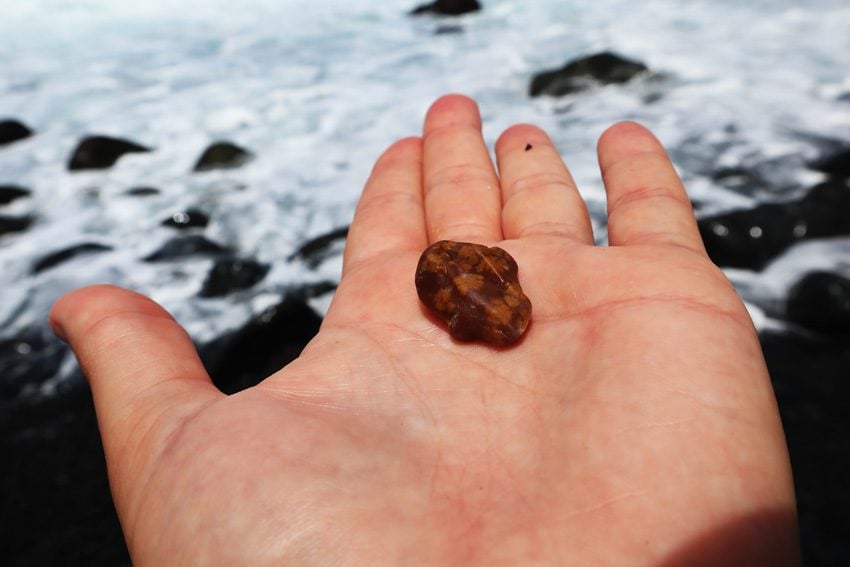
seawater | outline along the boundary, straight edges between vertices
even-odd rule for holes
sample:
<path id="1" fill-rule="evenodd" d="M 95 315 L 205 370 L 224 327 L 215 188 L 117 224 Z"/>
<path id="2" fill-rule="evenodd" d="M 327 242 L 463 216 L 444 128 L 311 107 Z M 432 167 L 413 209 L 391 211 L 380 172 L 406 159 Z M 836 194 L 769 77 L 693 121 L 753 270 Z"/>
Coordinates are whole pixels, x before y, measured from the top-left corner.
<path id="1" fill-rule="evenodd" d="M 166 306 L 199 342 L 237 326 L 278 299 L 289 286 L 339 277 L 339 257 L 313 270 L 285 259 L 306 239 L 347 223 L 375 158 L 396 138 L 418 133 L 428 104 L 445 92 L 463 92 L 479 100 L 488 144 L 513 122 L 532 122 L 549 130 L 589 205 L 599 243 L 605 243 L 605 195 L 596 164 L 595 143 L 604 128 L 621 119 L 637 120 L 652 128 L 670 150 L 693 198 L 702 203 L 701 214 L 796 197 L 821 178 L 804 167 L 825 140 L 850 140 L 850 12 L 846 0 L 786 1 L 644 1 L 484 0 L 482 12 L 454 19 L 413 18 L 406 15 L 416 2 L 269 0 L 214 0 L 123 2 L 104 0 L 32 0 L 0 6 L 0 117 L 16 117 L 36 129 L 36 136 L 0 150 L 0 182 L 28 186 L 34 194 L 9 206 L 5 213 L 35 213 L 38 222 L 28 231 L 0 238 L 0 337 L 12 336 L 22 328 L 45 324 L 50 303 L 63 292 L 93 282 L 112 282 L 144 292 Z M 192 205 L 213 218 L 204 234 L 274 268 L 255 288 L 219 300 L 196 296 L 211 262 L 208 258 L 154 265 L 140 260 L 175 234 L 160 221 Z M 804 270 L 850 267 L 850 242 L 837 239 L 798 245 L 759 274 L 738 270 L 726 271 L 749 304 L 758 326 L 778 325 L 761 308 L 779 300 Z M 559 99 L 529 99 L 527 86 L 534 72 L 561 66 L 571 58 L 609 49 L 649 65 L 657 77 Z M 128 154 L 106 171 L 70 173 L 65 165 L 75 144 L 88 133 L 128 138 L 155 149 L 151 154 Z M 210 142 L 227 139 L 254 151 L 256 159 L 240 169 L 191 174 L 195 160 Z M 34 259 L 81 241 L 112 245 L 113 251 L 83 257 L 32 276 Z M 736 191 L 712 182 L 711 172 L 733 166 L 756 167 L 770 180 L 762 190 Z M 140 186 L 159 187 L 161 195 L 144 198 L 128 196 L 126 190 Z"/>

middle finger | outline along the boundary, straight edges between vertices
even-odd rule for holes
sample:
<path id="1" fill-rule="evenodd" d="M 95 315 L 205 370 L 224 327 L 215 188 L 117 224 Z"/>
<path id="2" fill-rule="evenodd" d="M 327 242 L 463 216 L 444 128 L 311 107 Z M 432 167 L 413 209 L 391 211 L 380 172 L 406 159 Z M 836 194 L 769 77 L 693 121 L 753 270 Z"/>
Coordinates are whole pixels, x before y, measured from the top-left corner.
<path id="1" fill-rule="evenodd" d="M 481 134 L 481 119 L 476 103 L 467 97 L 459 95 L 448 95 L 437 100 L 428 111 L 424 125 L 423 148 L 424 201 L 428 236 L 430 243 L 446 239 L 486 243 L 502 240 L 500 183 Z"/>

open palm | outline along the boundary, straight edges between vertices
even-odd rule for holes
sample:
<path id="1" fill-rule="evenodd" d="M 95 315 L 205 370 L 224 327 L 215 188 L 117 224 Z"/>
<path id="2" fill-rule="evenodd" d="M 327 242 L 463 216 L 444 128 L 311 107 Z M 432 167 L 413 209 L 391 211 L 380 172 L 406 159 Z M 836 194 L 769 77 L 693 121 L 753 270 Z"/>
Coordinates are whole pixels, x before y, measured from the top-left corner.
<path id="1" fill-rule="evenodd" d="M 477 107 L 463 96 L 438 99 L 426 118 L 424 136 L 395 143 L 379 160 L 366 187 L 349 234 L 341 283 L 320 331 L 299 358 L 252 389 L 227 397 L 213 387 L 184 331 L 159 306 L 132 292 L 104 286 L 81 289 L 57 302 L 51 318 L 58 333 L 70 341 L 92 385 L 116 504 L 133 558 L 138 564 L 451 565 L 564 565 L 793 564 L 797 561 L 793 488 L 781 426 L 755 331 L 737 295 L 703 250 L 688 199 L 663 149 L 648 131 L 630 122 L 612 127 L 600 141 L 600 160 L 609 200 L 609 247 L 594 246 L 586 208 L 549 138 L 537 128 L 521 125 L 509 129 L 497 143 L 498 175 L 482 141 Z M 507 349 L 455 341 L 418 301 L 412 278 L 421 251 L 441 238 L 501 246 L 518 260 L 521 282 L 534 307 L 530 329 L 520 342 Z"/>

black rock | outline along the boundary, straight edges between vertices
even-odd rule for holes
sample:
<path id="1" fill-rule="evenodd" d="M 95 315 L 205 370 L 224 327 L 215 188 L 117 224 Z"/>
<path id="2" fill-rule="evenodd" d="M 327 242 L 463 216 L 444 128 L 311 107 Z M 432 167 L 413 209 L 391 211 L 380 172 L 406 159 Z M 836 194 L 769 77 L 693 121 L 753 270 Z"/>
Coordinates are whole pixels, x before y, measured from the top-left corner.
<path id="1" fill-rule="evenodd" d="M 269 265 L 246 259 L 230 258 L 216 260 L 205 280 L 199 295 L 203 297 L 216 297 L 223 296 L 235 291 L 252 287 L 264 278 L 270 269 Z"/>
<path id="2" fill-rule="evenodd" d="M 348 234 L 349 226 L 334 229 L 334 230 L 309 240 L 300 246 L 293 254 L 288 257 L 288 262 L 297 259 L 304 261 L 311 268 L 315 268 L 325 260 L 334 255 L 341 253 L 341 247 L 333 246 L 338 243 L 343 243 Z"/>
<path id="3" fill-rule="evenodd" d="M 206 171 L 218 169 L 225 169 L 236 168 L 241 166 L 249 161 L 253 158 L 253 154 L 247 150 L 229 142 L 217 142 L 210 145 L 201 155 L 194 167 L 194 171 Z"/>
<path id="4" fill-rule="evenodd" d="M 834 335 L 850 335 L 850 279 L 830 272 L 813 272 L 807 274 L 790 289 L 787 304 L 787 317 L 789 321 L 819 332 Z"/>
<path id="5" fill-rule="evenodd" d="M 837 339 L 807 337 L 798 334 L 767 331 L 759 335 L 776 395 L 791 459 L 796 494 L 804 565 L 842 565 L 847 557 L 847 543 L 850 539 L 850 485 L 845 481 L 850 475 L 850 414 L 847 410 L 850 397 L 850 344 L 845 337 Z"/>
<path id="6" fill-rule="evenodd" d="M 337 285 L 329 281 L 305 286 L 289 293 L 281 303 L 263 312 L 238 330 L 202 346 L 199 351 L 206 367 L 216 386 L 229 394 L 255 385 L 296 358 L 319 330 L 321 319 L 305 301 L 311 297 L 319 296 L 334 290 Z"/>
<path id="7" fill-rule="evenodd" d="M 152 187 L 134 187 L 126 191 L 126 195 L 143 197 L 159 195 L 161 193 L 159 189 Z"/>
<path id="8" fill-rule="evenodd" d="M 759 173 L 753 170 L 738 166 L 721 168 L 715 171 L 711 174 L 711 179 L 724 187 L 728 188 L 742 194 L 749 195 L 753 195 L 761 189 L 768 185 L 768 181 L 762 177 Z"/>
<path id="9" fill-rule="evenodd" d="M 91 136 L 85 138 L 78 144 L 71 157 L 68 164 L 68 170 L 104 169 L 110 167 L 123 155 L 127 153 L 147 152 L 151 151 L 150 149 L 131 141 L 103 136 Z"/>
<path id="10" fill-rule="evenodd" d="M 839 236 L 850 234 L 850 215 L 846 214 L 850 203 L 850 180 L 839 180 L 833 179 L 814 186 L 801 200 L 801 204 L 809 220 L 809 229 L 807 235 L 812 238 L 821 238 Z"/>
<path id="11" fill-rule="evenodd" d="M 805 238 L 808 224 L 804 214 L 796 204 L 764 204 L 749 210 L 738 210 L 702 219 L 698 223 L 701 236 L 711 260 L 718 266 L 761 270 L 775 257 L 794 243 Z"/>
<path id="12" fill-rule="evenodd" d="M 844 148 L 833 154 L 822 158 L 809 165 L 814 169 L 823 172 L 831 176 L 845 178 L 850 177 L 850 148 Z"/>
<path id="13" fill-rule="evenodd" d="M 436 0 L 433 2 L 423 4 L 413 9 L 410 13 L 413 15 L 430 14 L 454 16 L 481 10 L 481 4 L 476 0 Z"/>
<path id="14" fill-rule="evenodd" d="M 9 185 L 2 185 L 0 188 L 0 205 L 4 205 L 23 197 L 29 196 L 32 192 L 30 190 L 19 186 Z"/>
<path id="15" fill-rule="evenodd" d="M 10 119 L 0 121 L 0 146 L 1 146 L 30 137 L 33 133 L 31 129 L 24 124 L 16 120 Z"/>
<path id="16" fill-rule="evenodd" d="M 200 210 L 193 208 L 189 208 L 184 211 L 176 212 L 171 215 L 172 216 L 165 220 L 160 224 L 170 227 L 180 229 L 196 228 L 201 227 L 206 227 L 209 221 L 209 217 Z"/>
<path id="17" fill-rule="evenodd" d="M 438 26 L 434 31 L 434 35 L 453 35 L 460 34 L 464 32 L 463 26 L 457 25 L 448 24 L 444 24 Z"/>
<path id="18" fill-rule="evenodd" d="M 112 247 L 106 245 L 95 243 L 82 243 L 59 250 L 42 257 L 34 263 L 31 272 L 35 274 L 56 266 L 73 258 L 83 255 L 112 250 Z"/>
<path id="19" fill-rule="evenodd" d="M 0 532 L 0 564 L 20 566 L 53 565 L 130 565 L 130 560 L 110 495 L 103 452 L 90 393 L 81 374 L 53 385 L 48 395 L 24 395 L 0 402 L 0 481 L 4 488 L 0 493 L 3 528 Z M 44 354 L 43 361 L 25 365 L 36 372 L 55 371 L 58 358 L 33 345 L 32 353 Z"/>
<path id="20" fill-rule="evenodd" d="M 68 351 L 67 346 L 46 329 L 25 329 L 8 338 L 0 339 L 0 400 L 8 400 L 17 397 L 24 387 L 37 385 L 54 376 L 58 370 L 63 358 Z"/>
<path id="21" fill-rule="evenodd" d="M 29 215 L 19 216 L 0 215 L 0 236 L 8 233 L 19 232 L 23 231 L 30 227 L 34 221 L 34 217 Z"/>
<path id="22" fill-rule="evenodd" d="M 803 199 L 784 203 L 768 203 L 746 210 L 738 210 L 700 219 L 698 223 L 702 239 L 713 262 L 719 266 L 760 270 L 774 258 L 793 244 L 806 239 L 832 237 L 850 234 L 850 215 L 845 214 L 850 206 L 850 187 L 838 180 L 831 180 L 813 187 Z"/>
<path id="23" fill-rule="evenodd" d="M 144 258 L 143 261 L 150 262 L 167 261 L 181 259 L 193 256 L 202 256 L 219 255 L 229 253 L 230 249 L 212 241 L 201 235 L 188 235 L 173 238 L 164 243 L 162 247 L 153 253 Z"/>
<path id="24" fill-rule="evenodd" d="M 647 72 L 648 68 L 641 62 L 631 60 L 610 52 L 603 52 L 571 61 L 562 68 L 538 73 L 534 76 L 530 84 L 529 93 L 532 97 L 544 95 L 555 96 L 561 96 L 583 90 L 598 84 L 624 83 L 643 73 Z"/>

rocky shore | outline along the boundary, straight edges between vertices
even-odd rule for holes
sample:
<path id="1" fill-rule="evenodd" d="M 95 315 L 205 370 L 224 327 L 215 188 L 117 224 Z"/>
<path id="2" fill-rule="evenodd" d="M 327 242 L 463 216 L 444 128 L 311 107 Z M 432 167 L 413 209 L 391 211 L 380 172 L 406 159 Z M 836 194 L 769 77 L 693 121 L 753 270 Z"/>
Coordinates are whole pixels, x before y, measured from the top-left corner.
<path id="1" fill-rule="evenodd" d="M 121 565 L 130 563 L 110 498 L 100 442 L 88 387 L 79 372 L 60 382 L 54 380 L 71 356 L 66 346 L 53 337 L 45 323 L 9 333 L 0 330 L 0 466 L 3 533 L 0 537 L 0 563 L 19 565 Z M 805 557 L 810 564 L 828 563 L 841 554 L 850 524 L 850 491 L 843 480 L 850 472 L 850 416 L 845 408 L 850 397 L 850 273 L 845 265 L 834 270 L 803 272 L 778 303 L 759 305 L 784 327 L 762 330 L 761 338 L 782 415 L 794 469 Z M 699 226 L 711 258 L 720 266 L 759 273 L 797 244 L 850 236 L 850 181 L 848 148 L 839 144 L 805 166 L 826 178 L 806 189 L 800 197 L 699 217 Z M 235 329 L 197 346 L 216 384 L 227 393 L 247 388 L 294 358 L 318 330 L 321 319 L 307 302 L 335 290 L 336 281 L 296 285 L 282 292 L 278 302 Z M 230 298 L 260 286 L 273 266 L 219 241 L 206 232 L 213 215 L 201 205 L 182 208 L 161 221 L 174 235 L 139 262 L 178 266 L 189 259 L 208 258 L 213 261 L 197 294 L 201 298 Z M 528 96 L 587 96 L 598 88 L 621 88 L 659 75 L 636 59 L 606 51 L 587 55 L 530 77 Z M 82 138 L 65 163 L 68 171 L 108 169 L 129 154 L 147 154 L 154 149 L 136 140 L 95 134 Z M 25 239 L 39 212 L 26 204 L 40 188 L 16 185 L 16 180 L 0 178 L 0 247 L 6 238 Z M 65 264 L 115 252 L 117 244 L 95 241 L 60 244 L 27 257 L 31 277 L 49 272 Z M 340 255 L 348 227 L 338 227 L 302 242 L 283 262 L 299 262 L 311 270 Z M 187 174 L 239 168 L 253 160 L 256 152 L 227 140 L 211 141 Z M 0 151 L 38 135 L 37 129 L 15 118 L 0 119 Z M 477 2 L 439 2 L 416 9 L 418 13 L 455 15 L 478 10 Z M 765 183 L 755 171 L 719 169 L 707 174 L 719 183 Z M 141 184 L 127 187 L 125 195 L 138 200 L 157 196 L 161 189 Z"/>

